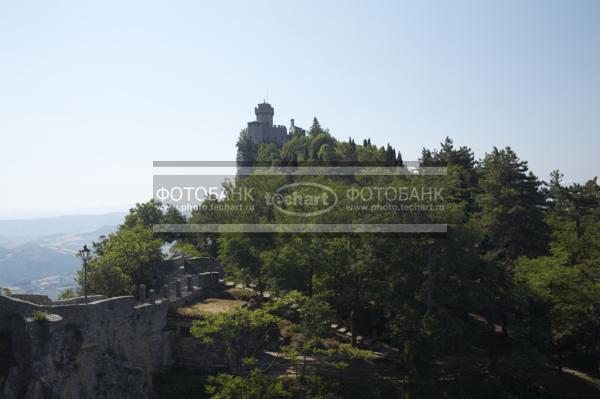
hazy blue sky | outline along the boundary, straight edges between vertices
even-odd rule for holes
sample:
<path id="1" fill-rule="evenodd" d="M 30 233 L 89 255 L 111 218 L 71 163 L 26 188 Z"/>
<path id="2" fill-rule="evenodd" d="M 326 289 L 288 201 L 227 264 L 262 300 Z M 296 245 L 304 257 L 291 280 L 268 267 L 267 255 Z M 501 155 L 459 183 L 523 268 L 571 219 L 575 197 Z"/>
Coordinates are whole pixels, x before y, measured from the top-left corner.
<path id="1" fill-rule="evenodd" d="M 290 117 L 306 128 L 314 115 L 339 139 L 369 137 L 380 146 L 390 142 L 409 160 L 416 160 L 422 147 L 437 147 L 447 134 L 459 145 L 470 145 L 479 158 L 494 146 L 510 146 L 545 180 L 551 170 L 559 167 L 569 181 L 583 181 L 600 173 L 600 1 L 468 1 L 413 2 L 285 1 L 274 2 L 172 1 L 0 1 L 0 215 L 12 210 L 43 210 L 65 213 L 120 207 L 152 197 L 152 160 L 234 160 L 236 135 L 253 116 L 253 106 L 269 93 L 277 123 L 288 124 Z"/>

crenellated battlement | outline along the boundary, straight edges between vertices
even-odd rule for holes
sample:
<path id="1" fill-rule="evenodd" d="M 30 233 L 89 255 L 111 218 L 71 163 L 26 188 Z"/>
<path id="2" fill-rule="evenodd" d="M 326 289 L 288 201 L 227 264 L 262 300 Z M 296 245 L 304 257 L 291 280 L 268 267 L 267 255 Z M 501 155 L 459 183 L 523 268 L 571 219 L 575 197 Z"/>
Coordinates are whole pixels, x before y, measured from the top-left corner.
<path id="1" fill-rule="evenodd" d="M 161 311 L 160 307 L 166 305 L 169 309 L 174 309 L 200 299 L 219 289 L 219 272 L 187 274 L 186 279 L 177 279 L 170 283 L 163 286 L 159 293 L 152 289 L 147 290 L 143 284 L 139 286 L 137 296 L 125 296 L 109 298 L 100 295 L 88 296 L 88 303 L 84 302 L 84 296 L 61 301 L 52 301 L 46 296 L 25 294 L 8 296 L 0 295 L 0 321 L 3 314 L 20 315 L 24 317 L 30 317 L 35 311 L 41 311 L 50 314 L 57 314 L 67 321 L 76 322 L 84 320 L 92 321 L 91 315 L 98 313 L 112 312 L 111 317 L 119 316 L 128 317 L 144 306 L 146 312 L 149 306 L 155 306 L 157 311 Z"/>

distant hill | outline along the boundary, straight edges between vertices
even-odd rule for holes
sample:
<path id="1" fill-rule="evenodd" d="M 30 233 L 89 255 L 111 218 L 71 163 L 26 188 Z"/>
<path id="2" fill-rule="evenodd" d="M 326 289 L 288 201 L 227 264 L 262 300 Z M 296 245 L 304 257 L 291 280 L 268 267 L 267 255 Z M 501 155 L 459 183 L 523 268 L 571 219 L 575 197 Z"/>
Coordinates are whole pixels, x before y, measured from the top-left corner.
<path id="1" fill-rule="evenodd" d="M 77 271 L 82 264 L 75 254 L 82 246 L 98 240 L 99 236 L 108 234 L 115 231 L 124 218 L 125 213 L 112 213 L 103 215 L 83 215 L 21 220 L 8 220 L 0 221 L 0 286 L 8 286 L 16 292 L 26 292 L 46 294 L 54 297 L 60 290 L 74 285 L 74 279 Z"/>
<path id="2" fill-rule="evenodd" d="M 91 232 L 99 229 L 104 226 L 116 226 L 123 222 L 125 212 L 115 212 L 113 213 L 94 215 L 73 215 L 54 217 L 27 219 L 5 220 L 0 220 L 0 246 L 18 245 L 33 240 L 52 235 L 67 234 L 75 234 L 85 232 Z"/>

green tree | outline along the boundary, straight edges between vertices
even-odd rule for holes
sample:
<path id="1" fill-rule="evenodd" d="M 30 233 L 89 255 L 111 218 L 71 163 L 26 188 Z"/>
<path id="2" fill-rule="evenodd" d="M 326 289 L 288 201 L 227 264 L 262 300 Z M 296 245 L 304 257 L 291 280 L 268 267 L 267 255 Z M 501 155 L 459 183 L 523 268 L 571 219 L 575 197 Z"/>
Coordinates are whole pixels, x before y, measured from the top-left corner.
<path id="1" fill-rule="evenodd" d="M 303 158 L 303 154 L 308 151 L 307 150 L 309 143 L 309 139 L 305 136 L 294 136 L 285 143 L 282 147 L 280 152 L 281 154 L 281 159 L 289 162 L 294 159 Z"/>
<path id="2" fill-rule="evenodd" d="M 137 203 L 135 207 L 131 209 L 129 213 L 126 217 L 122 226 L 124 228 L 131 228 L 140 225 L 147 227 L 152 227 L 153 225 L 163 223 L 164 219 L 163 210 L 163 205 L 158 201 L 152 198 L 150 201 L 143 203 Z"/>
<path id="3" fill-rule="evenodd" d="M 338 141 L 335 146 L 334 151 L 334 158 L 341 161 L 345 164 L 353 164 L 357 161 L 358 157 L 357 148 L 356 144 L 352 138 L 349 138 L 348 142 L 344 142 Z"/>
<path id="4" fill-rule="evenodd" d="M 261 144 L 258 146 L 258 150 L 256 159 L 259 165 L 263 166 L 270 165 L 278 165 L 278 162 L 282 160 L 279 149 L 275 143 L 269 143 L 267 144 Z"/>
<path id="5" fill-rule="evenodd" d="M 155 225 L 160 224 L 186 224 L 186 218 L 178 209 L 171 205 L 164 205 L 157 200 L 153 199 L 144 203 L 137 203 L 135 207 L 131 209 L 128 215 L 126 215 L 124 222 L 120 227 L 121 229 L 132 228 L 139 225 L 144 227 L 151 228 Z M 169 242 L 183 238 L 185 235 L 178 233 L 161 233 L 156 235 Z"/>
<path id="6" fill-rule="evenodd" d="M 162 258 L 161 246 L 163 242 L 155 237 L 149 228 L 138 225 L 132 228 L 122 228 L 117 232 L 109 235 L 103 245 L 102 254 L 95 254 L 92 260 L 88 262 L 88 285 L 91 292 L 108 296 L 128 295 L 135 292 L 135 287 L 139 284 L 145 284 L 150 288 L 153 283 L 153 277 L 156 269 Z M 83 269 L 78 272 L 78 282 L 83 288 L 84 278 Z"/>
<path id="7" fill-rule="evenodd" d="M 259 309 L 252 311 L 242 307 L 238 307 L 231 311 L 206 316 L 204 319 L 194 322 L 191 331 L 192 335 L 198 338 L 206 345 L 213 345 L 217 342 L 225 348 L 230 370 L 234 373 L 240 373 L 245 360 L 250 357 L 254 357 L 269 342 L 278 334 L 278 318 L 265 310 Z"/>
<path id="8" fill-rule="evenodd" d="M 330 135 L 326 132 L 323 132 L 316 135 L 311 135 L 310 145 L 309 152 L 310 159 L 314 160 L 327 161 L 332 161 L 334 157 L 334 152 L 333 150 L 336 144 L 336 140 Z"/>
<path id="9" fill-rule="evenodd" d="M 257 157 L 258 147 L 251 139 L 248 134 L 247 129 L 243 129 L 240 133 L 238 139 L 236 143 L 237 151 L 237 163 L 251 163 L 256 161 Z"/>
<path id="10" fill-rule="evenodd" d="M 256 289 L 262 294 L 265 290 L 267 286 L 267 281 L 271 275 L 268 268 L 264 264 L 264 252 L 272 248 L 273 242 L 273 236 L 266 234 L 243 234 L 224 234 L 220 239 L 220 258 L 228 270 L 233 274 L 237 274 L 244 281 L 251 281 L 256 283 Z"/>
<path id="11" fill-rule="evenodd" d="M 316 116 L 313 118 L 313 122 L 309 130 L 309 136 L 314 137 L 326 132 L 321 126 Z"/>
<path id="12" fill-rule="evenodd" d="M 551 206 L 546 219 L 553 229 L 549 255 L 535 258 L 520 258 L 516 267 L 517 291 L 524 299 L 523 320 L 527 323 L 523 327 L 527 339 L 541 349 L 539 343 L 551 341 L 559 356 L 559 369 L 561 368 L 562 350 L 568 342 L 572 342 L 578 350 L 588 356 L 600 351 L 600 339 L 591 331 L 597 331 L 600 327 L 600 265 L 598 261 L 600 254 L 600 215 L 599 196 L 600 190 L 595 178 L 582 185 L 576 184 L 566 187 L 561 184 L 562 175 L 557 171 L 552 173 L 548 193 Z"/>
<path id="13" fill-rule="evenodd" d="M 227 374 L 221 374 L 209 377 L 206 387 L 206 392 L 210 395 L 211 399 L 275 399 L 294 398 L 293 392 L 290 391 L 282 379 L 273 379 L 268 377 L 260 369 L 253 369 L 247 377 Z"/>
<path id="14" fill-rule="evenodd" d="M 315 297 L 307 297 L 297 292 L 291 292 L 282 299 L 279 306 L 293 305 L 292 309 L 298 311 L 298 321 L 292 324 L 288 329 L 298 335 L 294 345 L 283 348 L 283 352 L 286 357 L 296 368 L 296 374 L 304 385 L 308 366 L 310 365 L 316 368 L 329 367 L 342 369 L 347 366 L 349 361 L 357 359 L 370 359 L 370 353 L 354 348 L 347 344 L 325 345 L 324 340 L 331 337 L 330 321 L 334 319 L 334 313 L 329 304 L 323 300 Z"/>
<path id="15" fill-rule="evenodd" d="M 490 367 L 495 368 L 498 355 L 498 342 L 495 326 L 499 324 L 504 332 L 514 310 L 512 302 L 514 264 L 520 256 L 535 256 L 543 254 L 547 250 L 548 228 L 544 220 L 545 198 L 540 188 L 541 183 L 533 173 L 529 172 L 527 162 L 519 159 L 512 149 L 508 147 L 501 150 L 495 148 L 483 158 L 479 171 L 479 191 L 475 199 L 476 211 L 469 222 L 478 232 L 481 238 L 479 245 L 487 271 L 481 280 L 481 285 L 486 288 L 481 299 L 485 309 L 484 313 L 489 325 L 489 337 L 488 354 L 490 358 Z"/>
<path id="16" fill-rule="evenodd" d="M 480 181 L 481 193 L 476 196 L 476 203 L 479 210 L 474 216 L 474 222 L 481 232 L 483 241 L 481 247 L 489 259 L 502 262 L 512 262 L 521 256 L 533 256 L 543 254 L 547 248 L 547 241 L 548 229 L 544 219 L 543 209 L 545 205 L 545 199 L 540 189 L 541 183 L 534 174 L 528 171 L 527 162 L 519 159 L 512 149 L 508 148 L 500 150 L 494 148 L 492 152 L 486 155 L 482 163 L 480 171 Z"/>
<path id="17" fill-rule="evenodd" d="M 69 288 L 61 291 L 58 295 L 58 299 L 60 300 L 64 300 L 77 297 L 79 294 L 78 290 L 74 288 Z"/>
<path id="18" fill-rule="evenodd" d="M 446 167 L 459 174 L 459 184 L 457 187 L 457 194 L 458 198 L 466 203 L 467 207 L 466 209 L 469 213 L 473 211 L 475 207 L 475 196 L 478 192 L 478 175 L 476 169 L 476 163 L 474 154 L 470 148 L 465 146 L 455 148 L 453 140 L 446 136 L 445 141 L 440 144 L 440 149 L 433 151 L 423 148 L 420 160 L 420 164 L 425 167 Z"/>

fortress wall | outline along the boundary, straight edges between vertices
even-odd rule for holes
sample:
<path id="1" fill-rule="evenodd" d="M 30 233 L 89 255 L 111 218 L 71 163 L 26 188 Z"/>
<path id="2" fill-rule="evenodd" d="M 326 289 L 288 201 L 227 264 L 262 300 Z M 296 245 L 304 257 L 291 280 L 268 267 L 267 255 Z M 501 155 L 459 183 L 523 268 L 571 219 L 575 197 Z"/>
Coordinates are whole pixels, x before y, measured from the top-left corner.
<path id="1" fill-rule="evenodd" d="M 159 286 L 168 282 L 169 278 L 175 273 L 182 267 L 184 266 L 185 261 L 185 257 L 177 257 L 175 258 L 167 259 L 160 262 L 157 268 L 155 277 L 157 282 Z"/>
<path id="2" fill-rule="evenodd" d="M 188 258 L 185 260 L 184 267 L 186 273 L 198 273 L 215 272 L 219 272 L 222 277 L 223 272 L 223 268 L 221 264 L 218 259 L 211 257 L 195 257 L 191 258 Z"/>
<path id="3" fill-rule="evenodd" d="M 52 304 L 57 305 L 78 304 L 82 304 L 85 303 L 85 299 L 84 295 L 79 297 L 71 298 L 68 299 L 52 301 L 51 305 Z M 89 295 L 88 298 L 88 302 L 92 302 L 107 298 L 106 296 L 102 295 Z"/>
<path id="4" fill-rule="evenodd" d="M 167 302 L 152 304 L 138 302 L 131 296 L 106 299 L 87 304 L 49 305 L 39 305 L 16 298 L 0 296 L 0 335 L 8 339 L 13 352 L 8 357 L 16 360 L 7 366 L 8 374 L 0 377 L 0 398 L 36 398 L 43 393 L 49 397 L 80 398 L 147 397 L 151 391 L 152 374 L 172 365 L 171 352 L 172 333 L 166 330 Z M 32 318 L 33 312 L 41 310 L 49 314 L 47 321 L 38 321 Z"/>
<path id="5" fill-rule="evenodd" d="M 248 124 L 248 134 L 250 138 L 255 144 L 268 143 L 274 142 L 281 146 L 286 140 L 287 138 L 287 128 L 281 125 L 271 126 L 256 125 L 252 124 Z"/>
<path id="6" fill-rule="evenodd" d="M 184 257 L 175 257 L 177 258 L 166 259 L 161 261 L 159 265 L 159 269 L 169 272 L 174 269 L 178 268 L 184 265 L 185 259 Z"/>
<path id="7" fill-rule="evenodd" d="M 89 320 L 95 313 L 99 314 L 108 311 L 114 311 L 111 315 L 119 317 L 125 317 L 131 315 L 135 308 L 136 301 L 134 297 L 128 296 L 110 298 L 88 303 L 57 304 L 53 303 L 46 305 L 37 304 L 12 296 L 0 296 L 0 314 L 7 313 L 17 313 L 23 315 L 31 315 L 35 311 L 43 311 L 52 314 L 57 314 L 67 321 L 76 323 L 82 320 Z"/>
<path id="8" fill-rule="evenodd" d="M 52 303 L 52 301 L 49 297 L 45 295 L 25 294 L 11 294 L 11 297 L 20 299 L 29 302 L 42 305 L 47 305 Z"/>
<path id="9" fill-rule="evenodd" d="M 10 353 L 0 355 L 0 397 L 4 399 L 21 398 L 30 399 L 44 397 L 77 398 L 149 398 L 152 385 L 152 375 L 162 369 L 171 367 L 174 361 L 175 333 L 167 328 L 167 315 L 170 310 L 202 298 L 219 288 L 219 272 L 207 272 L 193 275 L 189 281 L 194 283 L 192 289 L 188 290 L 187 281 L 178 283 L 184 287 L 181 291 L 181 296 L 174 295 L 171 289 L 167 298 L 156 297 L 153 303 L 138 300 L 132 296 L 105 298 L 101 296 L 90 296 L 91 303 L 85 304 L 80 297 L 69 301 L 47 303 L 36 296 L 24 297 L 41 303 L 34 303 L 15 297 L 0 296 L 0 341 L 0 347 L 10 348 Z M 46 320 L 38 321 L 32 316 L 37 311 L 47 312 Z M 210 359 L 210 353 L 203 357 L 196 348 L 190 355 Z M 178 280 L 184 268 L 178 268 L 174 275 Z M 186 356 L 180 350 L 177 356 Z"/>

